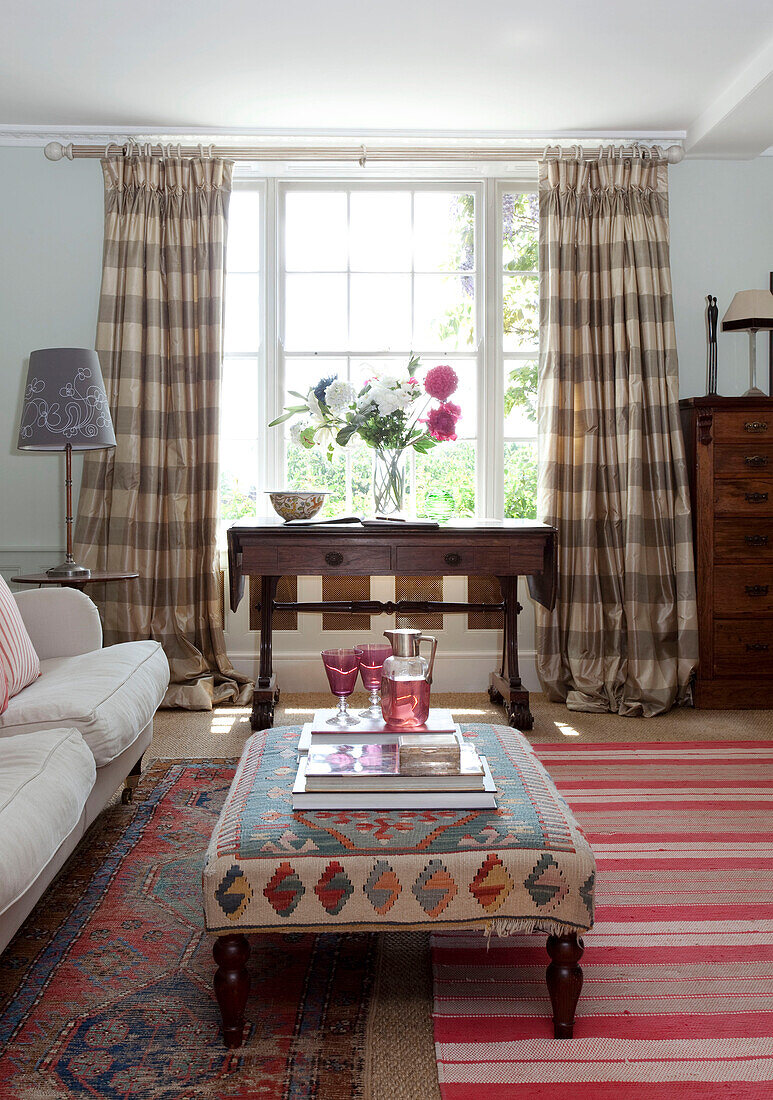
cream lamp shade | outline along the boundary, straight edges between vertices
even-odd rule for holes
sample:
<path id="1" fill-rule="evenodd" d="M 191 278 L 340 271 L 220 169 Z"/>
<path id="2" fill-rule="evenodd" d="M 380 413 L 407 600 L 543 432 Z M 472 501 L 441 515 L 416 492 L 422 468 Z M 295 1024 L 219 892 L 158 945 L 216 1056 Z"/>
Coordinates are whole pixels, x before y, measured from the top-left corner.
<path id="1" fill-rule="evenodd" d="M 764 396 L 764 392 L 756 386 L 756 332 L 763 328 L 773 330 L 773 293 L 767 290 L 749 290 L 736 293 L 722 321 L 722 331 L 749 331 L 749 373 L 750 387 L 743 396 Z"/>

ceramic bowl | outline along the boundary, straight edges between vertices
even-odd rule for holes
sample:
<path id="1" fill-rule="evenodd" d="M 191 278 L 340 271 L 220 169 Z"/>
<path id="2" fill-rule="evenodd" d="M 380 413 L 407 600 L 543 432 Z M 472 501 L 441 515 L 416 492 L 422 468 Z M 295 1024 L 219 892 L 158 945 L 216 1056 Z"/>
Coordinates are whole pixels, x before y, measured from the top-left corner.
<path id="1" fill-rule="evenodd" d="M 308 520 L 314 517 L 323 506 L 325 497 L 330 493 L 323 491 L 296 491 L 283 490 L 268 492 L 273 507 L 279 516 L 286 521 L 300 519 Z"/>

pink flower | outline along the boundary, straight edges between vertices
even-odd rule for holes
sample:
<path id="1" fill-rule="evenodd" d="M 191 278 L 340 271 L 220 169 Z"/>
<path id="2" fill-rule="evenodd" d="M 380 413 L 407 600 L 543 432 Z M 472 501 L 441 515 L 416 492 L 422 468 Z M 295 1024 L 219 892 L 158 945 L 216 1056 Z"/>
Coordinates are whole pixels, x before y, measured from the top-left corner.
<path id="1" fill-rule="evenodd" d="M 458 377 L 455 371 L 448 365 L 438 365 L 427 373 L 424 384 L 425 391 L 431 397 L 444 403 L 456 390 L 458 385 Z"/>
<path id="2" fill-rule="evenodd" d="M 444 403 L 430 411 L 425 421 L 430 436 L 438 442 L 449 441 L 455 441 L 457 437 L 455 431 L 457 421 L 461 415 L 461 408 L 451 403 Z"/>

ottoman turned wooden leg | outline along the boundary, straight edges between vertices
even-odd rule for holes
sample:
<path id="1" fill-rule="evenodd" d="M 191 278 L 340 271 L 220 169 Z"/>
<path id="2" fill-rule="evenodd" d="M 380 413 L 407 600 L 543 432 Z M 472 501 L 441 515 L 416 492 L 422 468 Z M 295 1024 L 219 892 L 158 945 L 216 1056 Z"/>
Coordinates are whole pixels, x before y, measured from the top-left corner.
<path id="1" fill-rule="evenodd" d="M 213 949 L 213 956 L 218 968 L 214 977 L 214 989 L 220 1010 L 222 1022 L 222 1029 L 225 1045 L 230 1048 L 240 1047 L 243 1041 L 244 1021 L 244 1014 L 250 986 L 247 964 L 250 953 L 249 943 L 243 934 L 231 934 L 217 937 Z"/>
<path id="2" fill-rule="evenodd" d="M 546 972 L 546 980 L 553 1010 L 554 1035 L 555 1039 L 572 1038 L 575 1013 L 583 982 L 583 974 L 579 962 L 583 954 L 584 948 L 583 942 L 574 933 L 559 937 L 551 935 L 547 941 L 547 950 L 551 960 Z"/>

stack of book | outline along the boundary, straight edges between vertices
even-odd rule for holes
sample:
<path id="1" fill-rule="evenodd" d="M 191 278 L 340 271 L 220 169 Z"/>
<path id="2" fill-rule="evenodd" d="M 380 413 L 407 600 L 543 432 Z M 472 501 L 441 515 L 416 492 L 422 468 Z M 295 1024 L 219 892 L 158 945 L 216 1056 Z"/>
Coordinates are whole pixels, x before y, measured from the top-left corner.
<path id="1" fill-rule="evenodd" d="M 326 722 L 334 711 L 317 711 L 313 721 L 304 727 L 299 744 L 298 770 L 293 790 L 293 809 L 496 809 L 495 787 L 487 761 L 466 741 L 448 711 L 432 710 L 426 725 L 409 733 L 388 730 L 383 721 L 363 720 L 349 730 L 337 730 Z"/>

